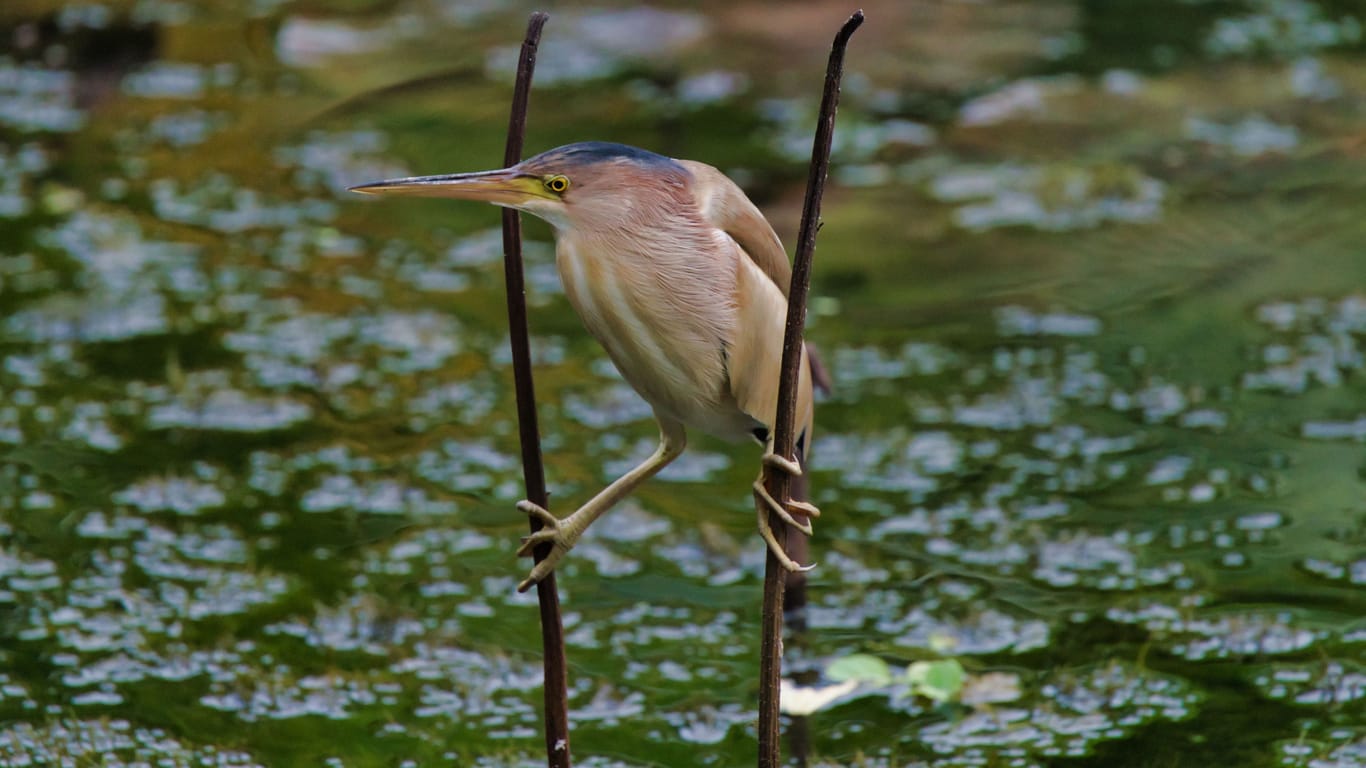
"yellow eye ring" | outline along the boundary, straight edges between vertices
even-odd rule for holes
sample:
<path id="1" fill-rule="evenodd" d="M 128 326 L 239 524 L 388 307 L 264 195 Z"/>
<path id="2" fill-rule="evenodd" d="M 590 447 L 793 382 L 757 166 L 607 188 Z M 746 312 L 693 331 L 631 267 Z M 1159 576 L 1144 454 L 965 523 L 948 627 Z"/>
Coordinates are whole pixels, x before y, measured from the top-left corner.
<path id="1" fill-rule="evenodd" d="M 557 193 L 563 193 L 569 188 L 570 184 L 568 178 L 562 175 L 556 175 L 544 180 L 545 187 L 552 192 Z"/>

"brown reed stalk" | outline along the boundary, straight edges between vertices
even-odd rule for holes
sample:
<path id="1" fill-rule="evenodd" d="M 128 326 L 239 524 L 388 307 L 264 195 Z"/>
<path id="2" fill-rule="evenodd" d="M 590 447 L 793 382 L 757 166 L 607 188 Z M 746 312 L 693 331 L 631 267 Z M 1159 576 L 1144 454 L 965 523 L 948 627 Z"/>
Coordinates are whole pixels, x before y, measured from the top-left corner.
<path id="1" fill-rule="evenodd" d="M 510 339 L 526 498 L 544 508 L 548 506 L 532 374 L 522 255 L 520 214 L 506 207 L 501 215 Z M 544 658 L 544 682 L 545 736 L 548 768 L 570 768 L 571 762 L 568 722 L 567 687 L 567 665 L 561 616 L 555 576 L 553 572 L 537 583 Z M 507 136 L 504 168 L 519 163 L 523 150 L 529 91 L 542 29 L 548 18 L 547 13 L 535 12 L 530 17 L 520 55 Z M 552 545 L 546 544 L 534 550 L 534 560 L 540 563 L 549 553 Z M 533 534 L 543 526 L 534 516 L 529 525 Z"/>
<path id="2" fill-rule="evenodd" d="M 859 9 L 844 23 L 834 39 L 829 59 L 815 136 L 789 294 L 777 414 L 774 429 L 774 452 L 791 457 L 794 447 L 795 400 L 812 261 L 825 179 L 828 174 L 832 137 L 839 97 L 844 55 L 848 40 L 864 20 L 863 12 Z M 760 677 L 759 742 L 758 768 L 779 768 L 781 761 L 779 702 L 783 620 L 783 603 L 786 572 L 770 550 L 767 555 L 764 585 Z M 765 466 L 764 481 L 770 494 L 781 503 L 789 498 L 789 477 L 784 473 Z M 783 522 L 770 511 L 769 523 L 776 530 L 782 530 Z"/>

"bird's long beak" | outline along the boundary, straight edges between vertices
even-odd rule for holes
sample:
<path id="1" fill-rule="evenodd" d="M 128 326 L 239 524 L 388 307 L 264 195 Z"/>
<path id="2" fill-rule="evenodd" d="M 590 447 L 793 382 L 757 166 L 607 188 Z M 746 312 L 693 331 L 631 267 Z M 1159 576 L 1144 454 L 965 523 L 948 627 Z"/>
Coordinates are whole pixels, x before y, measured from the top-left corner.
<path id="1" fill-rule="evenodd" d="M 539 177 L 513 169 L 458 174 L 412 177 L 385 180 L 351 187 L 350 191 L 366 194 L 377 194 L 445 198 L 486 202 L 502 206 L 517 207 L 533 199 L 550 197 Z"/>

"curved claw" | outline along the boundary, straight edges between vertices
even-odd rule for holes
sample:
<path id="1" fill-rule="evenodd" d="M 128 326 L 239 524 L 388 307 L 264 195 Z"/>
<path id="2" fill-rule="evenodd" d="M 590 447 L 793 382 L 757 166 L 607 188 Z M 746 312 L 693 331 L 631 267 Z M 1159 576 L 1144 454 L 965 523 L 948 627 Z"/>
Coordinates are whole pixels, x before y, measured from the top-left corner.
<path id="1" fill-rule="evenodd" d="M 554 543 L 558 534 L 558 529 L 545 528 L 534 533 L 528 535 L 521 538 L 521 543 L 516 552 L 516 557 L 523 557 L 532 556 L 535 549 L 542 544 L 549 543 Z"/>
<path id="2" fill-rule="evenodd" d="M 532 569 L 527 578 L 520 582 L 517 588 L 518 592 L 525 592 L 533 586 L 543 580 L 552 573 L 559 559 L 555 554 L 563 555 L 564 550 L 556 548 L 552 550 L 552 555 L 543 560 Z"/>
<path id="3" fill-rule="evenodd" d="M 820 510 L 815 505 L 802 501 L 789 500 L 786 508 L 790 511 L 796 511 L 804 515 L 809 518 L 819 518 L 821 514 Z"/>
<path id="4" fill-rule="evenodd" d="M 790 510 L 794 509 L 810 518 L 818 517 L 820 513 L 815 507 L 804 502 L 788 501 L 786 506 L 778 502 L 767 490 L 761 479 L 756 480 L 753 486 L 754 493 L 785 523 L 807 536 L 811 536 L 814 532 L 810 520 L 799 521 L 791 514 Z M 816 514 L 811 514 L 812 510 Z"/>
<path id="5" fill-rule="evenodd" d="M 789 556 L 774 535 L 772 529 L 767 525 L 766 514 L 761 519 L 759 529 L 761 536 L 765 541 L 769 549 L 783 568 L 790 572 L 807 572 L 812 570 L 816 567 L 815 563 L 804 566 L 798 563 Z"/>
<path id="6" fill-rule="evenodd" d="M 815 568 L 815 563 L 803 567 L 790 557 L 773 532 L 765 507 L 770 508 L 793 527 L 807 535 L 811 535 L 812 530 L 809 521 L 804 526 L 796 523 L 786 511 L 768 494 L 761 481 L 755 481 L 755 493 L 766 502 L 763 506 L 756 505 L 759 532 L 769 549 L 783 568 L 790 572 L 806 572 Z"/>
<path id="7" fill-rule="evenodd" d="M 516 553 L 517 557 L 534 556 L 536 548 L 549 543 L 551 547 L 545 558 L 535 564 L 526 579 L 520 582 L 517 588 L 519 592 L 524 592 L 551 574 L 564 556 L 572 546 L 572 542 L 567 542 L 563 522 L 543 507 L 528 500 L 522 500 L 516 504 L 518 509 L 542 524 L 542 528 L 523 537 Z"/>
<path id="8" fill-rule="evenodd" d="M 762 456 L 761 461 L 764 465 L 769 466 L 782 471 L 793 477 L 798 477 L 803 475 L 803 471 L 800 465 L 797 461 L 783 457 L 771 452 L 767 452 Z"/>
<path id="9" fill-rule="evenodd" d="M 521 544 L 515 554 L 519 557 L 532 556 L 534 550 L 542 544 L 555 542 L 559 539 L 561 531 L 560 520 L 544 508 L 528 500 L 522 500 L 516 504 L 518 509 L 542 524 L 541 529 L 521 538 Z"/>
<path id="10" fill-rule="evenodd" d="M 517 509 L 533 518 L 538 519 L 546 528 L 558 528 L 559 520 L 547 510 L 543 507 L 528 500 L 522 500 L 517 503 Z"/>

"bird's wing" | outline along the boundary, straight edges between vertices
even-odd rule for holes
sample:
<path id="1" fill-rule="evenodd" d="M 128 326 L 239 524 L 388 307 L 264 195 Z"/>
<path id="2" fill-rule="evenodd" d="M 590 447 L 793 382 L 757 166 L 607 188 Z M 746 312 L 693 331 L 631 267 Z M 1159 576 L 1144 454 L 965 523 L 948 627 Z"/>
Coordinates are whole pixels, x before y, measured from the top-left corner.
<path id="1" fill-rule="evenodd" d="M 697 209 L 708 223 L 726 233 L 739 245 L 745 256 L 776 285 L 784 298 L 788 295 L 791 282 L 791 265 L 781 242 L 776 233 L 763 215 L 736 184 L 714 167 L 697 161 L 679 160 L 693 175 L 695 182 L 693 188 Z M 815 386 L 826 394 L 832 391 L 832 382 L 826 368 L 814 349 L 807 343 L 806 350 Z M 786 303 L 778 311 L 785 318 Z"/>
<path id="2" fill-rule="evenodd" d="M 775 420 L 787 303 L 786 299 L 769 278 L 753 261 L 738 254 L 734 260 L 736 271 L 736 324 L 728 346 L 726 364 L 730 391 L 740 409 L 771 432 Z M 812 402 L 812 373 L 808 357 L 805 353 L 799 369 L 796 422 L 799 434 L 810 434 L 813 411 Z M 765 441 L 771 434 L 759 439 Z"/>
<path id="3" fill-rule="evenodd" d="M 694 176 L 693 190 L 698 211 L 709 224 L 726 233 L 737 242 L 745 253 L 777 286 L 785 297 L 788 293 L 791 281 L 791 266 L 780 239 L 762 214 L 737 185 L 714 167 L 697 161 L 679 160 Z"/>

